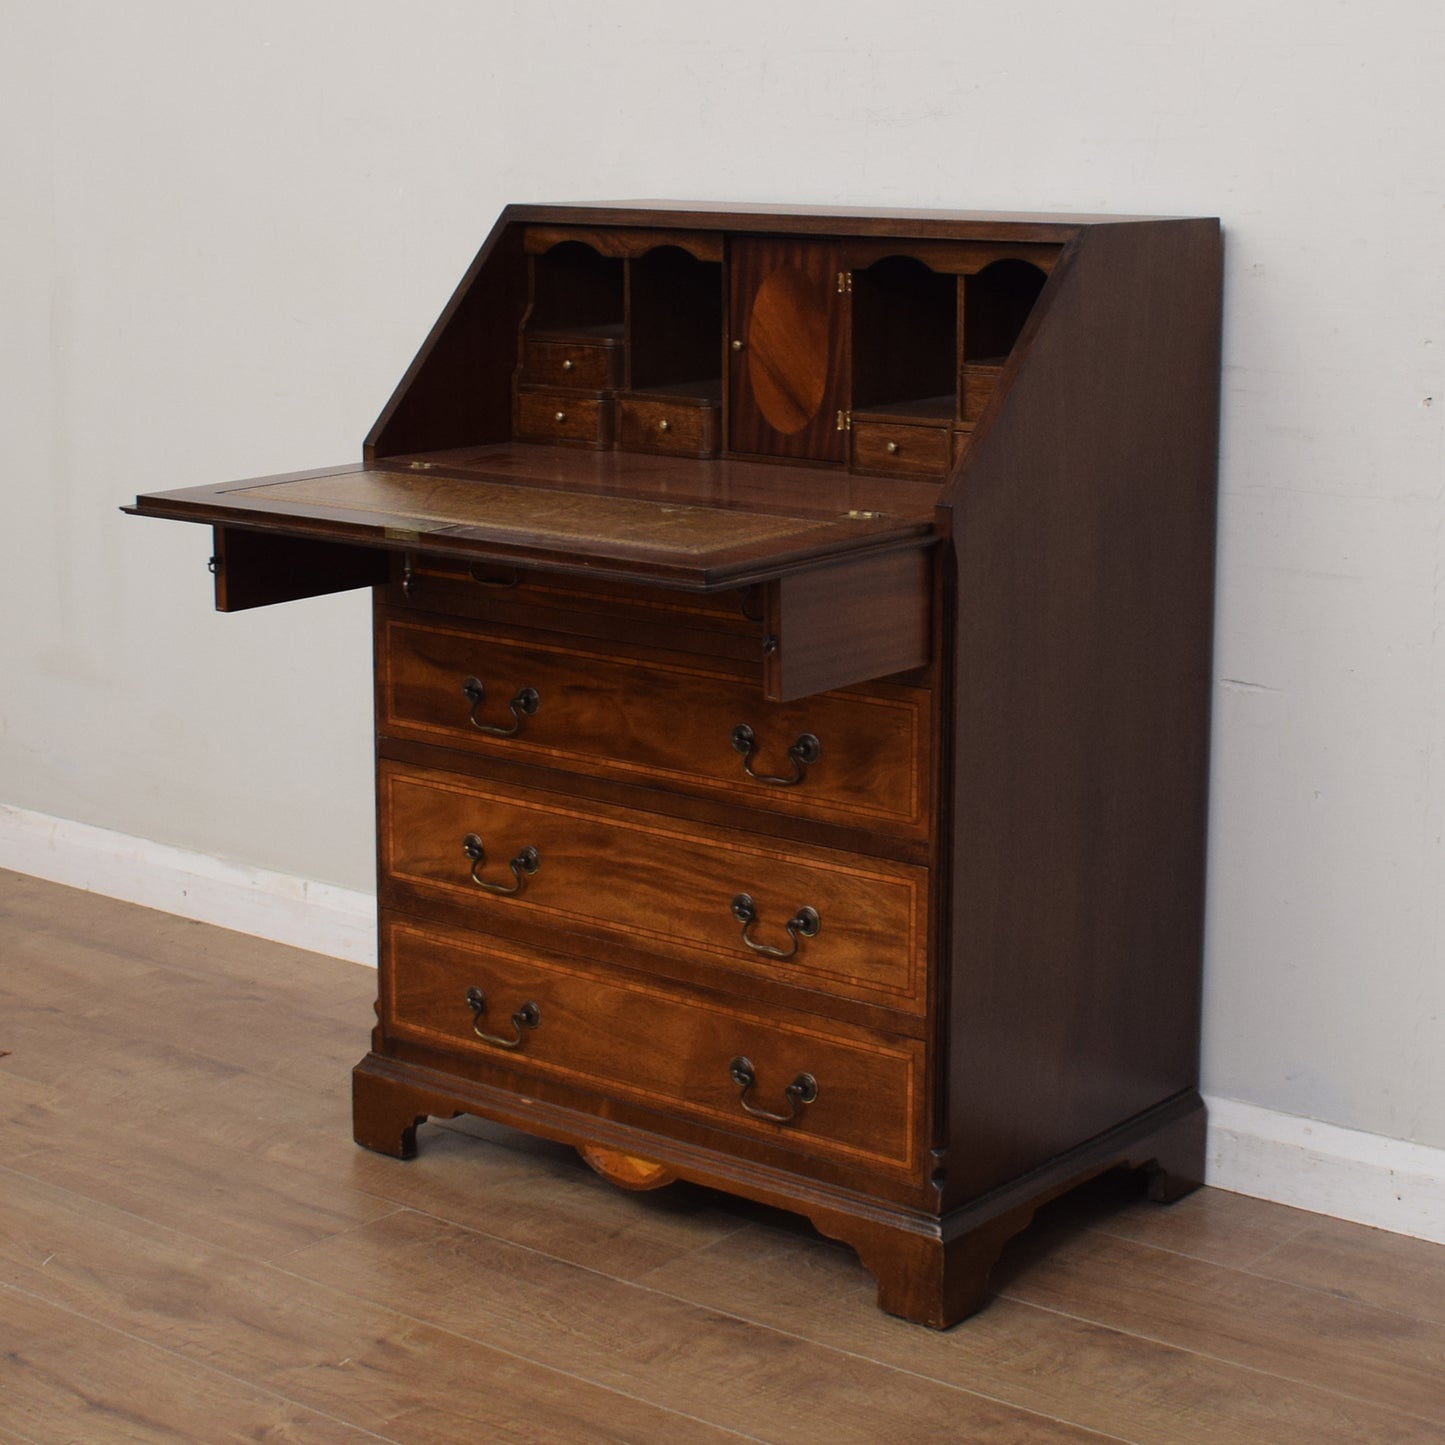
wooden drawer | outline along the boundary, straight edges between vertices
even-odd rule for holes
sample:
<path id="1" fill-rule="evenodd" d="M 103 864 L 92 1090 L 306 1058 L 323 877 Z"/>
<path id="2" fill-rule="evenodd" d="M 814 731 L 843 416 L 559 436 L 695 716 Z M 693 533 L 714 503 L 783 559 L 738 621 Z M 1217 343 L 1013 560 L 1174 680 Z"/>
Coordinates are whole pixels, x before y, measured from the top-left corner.
<path id="1" fill-rule="evenodd" d="M 377 660 L 379 727 L 383 734 L 653 787 L 659 785 L 792 815 L 917 836 L 926 830 L 929 810 L 929 693 L 885 683 L 778 704 L 763 700 L 755 679 L 679 655 L 643 658 L 604 647 L 585 651 L 543 639 L 507 639 L 431 620 L 379 615 Z"/>
<path id="2" fill-rule="evenodd" d="M 391 581 L 380 600 L 395 606 L 485 623 L 565 634 L 584 640 L 612 640 L 731 659 L 754 666 L 761 652 L 765 599 L 760 587 L 713 594 L 671 593 L 663 589 L 567 578 L 497 562 L 468 563 L 422 555 L 410 567 L 399 557 L 393 564 Z"/>
<path id="3" fill-rule="evenodd" d="M 593 802 L 574 802 L 561 794 L 484 782 L 382 761 L 379 770 L 382 888 L 387 902 L 435 897 L 465 908 L 478 929 L 503 933 L 589 934 L 612 943 L 636 967 L 646 967 L 644 954 L 660 954 L 698 968 L 762 974 L 779 983 L 916 1013 L 924 1010 L 928 875 L 924 867 L 825 849 Z"/>
<path id="4" fill-rule="evenodd" d="M 615 1118 L 618 1103 L 650 1112 L 649 1126 L 658 1127 L 654 1110 L 803 1152 L 839 1156 L 911 1172 L 919 1161 L 924 1045 L 782 1009 L 762 1009 L 744 1000 L 686 992 L 642 979 L 623 980 L 573 960 L 519 949 L 503 940 L 445 930 L 390 916 L 383 921 L 380 1014 L 386 1038 L 456 1053 L 582 1091 L 586 1106 Z M 749 1061 L 755 1081 L 747 1103 L 778 1115 L 790 1112 L 787 1087 L 802 1074 L 812 1077 L 817 1093 L 786 1122 L 763 1120 L 745 1111 L 731 1070 L 736 1060 Z"/>
<path id="5" fill-rule="evenodd" d="M 851 432 L 854 470 L 905 476 L 935 477 L 941 480 L 947 475 L 950 462 L 950 439 L 947 427 L 926 427 L 880 422 L 854 421 Z"/>
<path id="6" fill-rule="evenodd" d="M 688 398 L 624 396 L 618 399 L 618 445 L 624 449 L 694 456 L 712 456 L 718 451 L 720 409 L 717 403 Z"/>
<path id="7" fill-rule="evenodd" d="M 519 438 L 552 442 L 569 442 L 600 447 L 611 445 L 613 433 L 613 404 L 610 398 L 560 391 L 519 389 L 516 394 L 515 432 Z"/>
<path id="8" fill-rule="evenodd" d="M 621 345 L 608 345 L 564 339 L 539 340 L 527 339 L 524 343 L 520 379 L 525 385 L 553 388 L 573 388 L 590 391 L 613 390 L 622 383 L 622 350 Z"/>
<path id="9" fill-rule="evenodd" d="M 593 635 L 586 625 L 587 618 L 601 614 L 638 622 L 659 620 L 747 635 L 751 642 L 744 655 L 755 658 L 759 652 L 764 609 L 763 588 L 755 586 L 715 593 L 674 592 L 653 586 L 566 576 L 490 561 L 472 563 L 448 557 L 419 554 L 408 569 L 404 558 L 394 558 L 392 584 L 411 578 L 411 594 L 393 586 L 394 599 L 399 605 L 414 597 L 415 605 L 430 611 L 454 610 L 466 616 L 476 615 L 476 608 L 461 599 L 514 600 L 521 609 L 534 609 L 550 619 L 565 614 L 564 631 Z M 428 585 L 434 583 L 456 588 L 442 595 Z M 522 610 L 508 620 L 525 623 L 529 612 Z"/>

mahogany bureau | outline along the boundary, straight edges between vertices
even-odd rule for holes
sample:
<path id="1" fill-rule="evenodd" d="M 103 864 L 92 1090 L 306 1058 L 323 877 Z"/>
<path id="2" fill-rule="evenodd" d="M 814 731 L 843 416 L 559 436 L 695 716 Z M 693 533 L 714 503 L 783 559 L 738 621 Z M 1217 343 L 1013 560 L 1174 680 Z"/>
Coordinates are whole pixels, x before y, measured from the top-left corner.
<path id="1" fill-rule="evenodd" d="M 132 512 L 213 524 L 217 606 L 228 611 L 361 586 L 374 587 L 380 960 L 377 1029 L 353 1079 L 357 1141 L 405 1158 L 425 1117 L 473 1113 L 576 1146 L 599 1173 L 628 1188 L 688 1179 L 799 1212 L 858 1251 L 890 1312 L 940 1328 L 980 1307 L 997 1252 L 1043 1202 L 1112 1167 L 1146 1169 L 1154 1198 L 1176 1198 L 1202 1179 L 1204 1117 L 1197 1077 L 1219 370 L 1220 238 L 1216 221 L 645 206 L 514 206 L 505 211 L 371 433 L 360 465 L 139 497 Z"/>

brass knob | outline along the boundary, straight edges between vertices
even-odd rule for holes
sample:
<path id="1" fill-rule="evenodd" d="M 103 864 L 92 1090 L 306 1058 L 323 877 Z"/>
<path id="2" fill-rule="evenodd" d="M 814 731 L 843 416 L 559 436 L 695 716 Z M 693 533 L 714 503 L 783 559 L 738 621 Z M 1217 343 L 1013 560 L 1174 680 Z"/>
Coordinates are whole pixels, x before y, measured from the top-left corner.
<path id="1" fill-rule="evenodd" d="M 735 352 L 741 351 L 743 348 L 743 343 L 741 339 L 733 339 L 731 342 L 731 349 Z"/>
<path id="2" fill-rule="evenodd" d="M 558 410 L 554 415 L 555 422 L 559 424 L 565 423 L 567 419 L 566 412 Z"/>
<path id="3" fill-rule="evenodd" d="M 670 423 L 667 419 L 663 419 L 658 422 L 658 430 L 665 433 L 670 431 Z"/>
<path id="4" fill-rule="evenodd" d="M 901 448 L 896 441 L 890 441 L 886 443 L 886 451 L 890 454 L 897 454 Z"/>
<path id="5" fill-rule="evenodd" d="M 569 358 L 563 360 L 562 365 L 562 370 L 565 372 L 571 372 L 574 368 L 574 362 Z"/>

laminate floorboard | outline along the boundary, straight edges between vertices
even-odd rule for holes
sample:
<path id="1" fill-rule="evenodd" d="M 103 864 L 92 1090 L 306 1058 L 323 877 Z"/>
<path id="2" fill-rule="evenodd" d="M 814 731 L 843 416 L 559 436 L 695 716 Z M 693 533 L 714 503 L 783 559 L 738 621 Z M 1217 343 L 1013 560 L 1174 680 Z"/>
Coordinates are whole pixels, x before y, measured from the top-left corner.
<path id="1" fill-rule="evenodd" d="M 6 1200 L 0 1262 L 6 1280 L 29 1294 L 144 1341 L 182 1359 L 254 1382 L 348 1425 L 400 1442 L 440 1442 L 464 1439 L 695 1442 L 735 1441 L 737 1436 L 586 1384 L 568 1372 L 537 1365 L 453 1333 L 419 1324 L 359 1297 L 309 1285 L 289 1274 L 0 1168 L 0 1187 Z"/>
<path id="2" fill-rule="evenodd" d="M 406 1210 L 349 1235 L 339 1249 L 307 1247 L 279 1263 L 305 1278 L 351 1293 L 365 1291 L 402 1313 L 457 1332 L 471 1332 L 531 1359 L 558 1349 L 579 1375 L 657 1404 L 717 1421 L 737 1431 L 779 1442 L 833 1441 L 870 1445 L 881 1440 L 982 1439 L 1017 1442 L 1098 1440 L 1097 1434 L 897 1370 L 719 1311 L 644 1289 L 416 1212 Z M 820 1436 L 819 1402 L 829 1411 L 826 1435 Z M 484 1292 L 474 1286 L 477 1278 L 489 1280 Z"/>
<path id="3" fill-rule="evenodd" d="M 1142 1202 L 1126 1180 L 1108 1181 L 1059 1203 L 1005 1253 L 988 1308 L 946 1334 L 903 1324 L 876 1311 L 872 1281 L 848 1250 L 819 1238 L 803 1220 L 689 1186 L 630 1196 L 597 1179 L 569 1150 L 470 1118 L 423 1126 L 420 1157 L 402 1164 L 350 1144 L 349 1069 L 366 1047 L 375 977 L 368 969 L 0 872 L 0 1442 L 142 1441 L 671 1442 L 750 1440 L 808 1445 L 1125 1441 L 1148 1445 L 1445 1445 L 1445 1249 L 1207 1188 L 1168 1209 Z"/>
<path id="4" fill-rule="evenodd" d="M 1445 1327 L 1445 1249 L 1425 1241 L 1319 1217 L 1307 1228 L 1254 1262 L 1252 1271 L 1266 1277 L 1327 1292 L 1344 1299 L 1393 1311 Z"/>
<path id="5" fill-rule="evenodd" d="M 1386 1400 L 1394 1408 L 1434 1422 L 1445 1437 L 1445 1326 L 1239 1269 L 1225 1269 L 1154 1246 L 1142 1246 L 1096 1232 L 1044 1231 L 1024 1243 L 1029 1262 L 1003 1288 L 1011 1299 L 1109 1325 L 1113 1328 L 1359 1401 Z"/>
<path id="6" fill-rule="evenodd" d="M 39 1300 L 7 1285 L 0 1287 L 0 1405 L 8 1425 L 33 1441 L 97 1442 L 254 1441 L 258 1439 L 350 1445 L 378 1440 L 373 1433 L 328 1419 L 292 1401 L 242 1382 L 223 1372 L 196 1365 L 123 1332 Z"/>
<path id="7" fill-rule="evenodd" d="M 1137 1442 L 1231 1445 L 1243 1441 L 1285 1445 L 1317 1445 L 1321 1442 L 1440 1442 L 1445 1437 L 1434 1424 L 1411 1419 L 1386 1404 L 1360 1402 L 1132 1332 L 1079 1314 L 1034 1307 L 1005 1292 L 963 1325 L 943 1334 L 917 1329 L 872 1310 L 872 1283 L 841 1245 L 759 1225 L 644 1277 L 644 1284 L 830 1345 L 841 1351 L 1033 1408 Z M 1016 1258 L 1005 1257 L 1005 1274 L 1020 1267 Z"/>

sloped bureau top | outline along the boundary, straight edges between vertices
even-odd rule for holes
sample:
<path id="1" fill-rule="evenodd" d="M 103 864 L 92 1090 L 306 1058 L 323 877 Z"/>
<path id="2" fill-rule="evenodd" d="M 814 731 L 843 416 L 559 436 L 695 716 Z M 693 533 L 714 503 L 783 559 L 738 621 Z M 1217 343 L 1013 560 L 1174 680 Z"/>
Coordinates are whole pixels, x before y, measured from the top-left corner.
<path id="1" fill-rule="evenodd" d="M 764 587 L 763 689 L 775 699 L 890 675 L 922 664 L 929 652 L 937 581 L 930 554 L 940 540 L 990 548 L 992 528 L 1032 518 L 1014 541 L 1025 557 L 1062 517 L 1058 501 L 1038 513 L 1029 491 L 1042 482 L 1065 499 L 1102 464 L 1131 474 L 1212 476 L 1213 412 L 1188 398 L 1216 393 L 1218 224 L 1208 221 L 903 212 L 889 214 L 652 204 L 509 207 L 502 215 L 372 429 L 358 465 L 139 496 L 130 512 L 214 524 L 218 607 L 228 610 L 381 582 L 391 555 L 431 555 L 701 593 Z M 1155 396 L 1163 376 L 1185 381 Z"/>
<path id="2" fill-rule="evenodd" d="M 932 546 L 950 531 L 950 481 L 986 431 L 1028 349 L 1028 338 L 1085 220 L 954 215 L 864 215 L 665 206 L 509 207 L 492 232 L 371 432 L 360 464 L 139 496 L 131 512 L 214 524 L 218 604 L 224 611 L 381 581 L 388 554 L 431 555 L 702 593 L 765 587 L 764 689 L 773 698 L 894 674 L 925 662 L 933 623 Z"/>
<path id="3" fill-rule="evenodd" d="M 999 387 L 1033 304 L 1079 221 L 901 213 L 895 216 L 651 206 L 511 207 L 502 216 L 367 439 L 363 466 L 141 496 L 132 511 L 368 546 L 408 546 L 708 590 L 766 579 L 804 564 L 934 533 L 941 490 Z"/>

